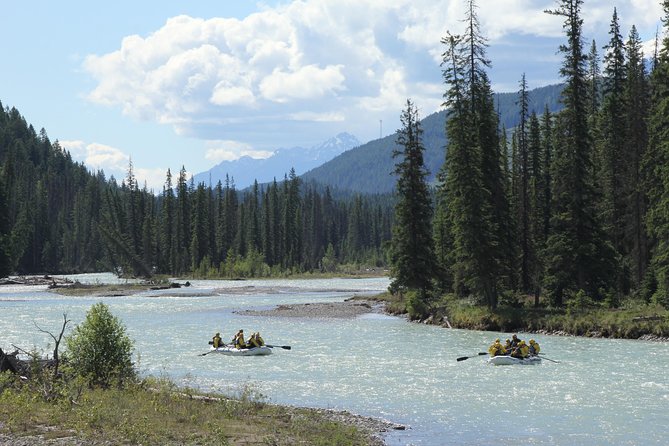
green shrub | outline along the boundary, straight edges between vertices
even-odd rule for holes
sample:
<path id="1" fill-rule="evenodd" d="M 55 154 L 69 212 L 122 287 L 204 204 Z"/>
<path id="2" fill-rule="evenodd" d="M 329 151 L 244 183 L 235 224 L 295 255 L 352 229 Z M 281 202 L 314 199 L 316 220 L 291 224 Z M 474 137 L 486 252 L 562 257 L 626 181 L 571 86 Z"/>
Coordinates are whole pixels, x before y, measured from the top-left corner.
<path id="1" fill-rule="evenodd" d="M 406 293 L 407 299 L 407 310 L 411 320 L 423 320 L 431 314 L 431 307 L 430 305 L 433 299 L 429 292 L 420 290 L 411 290 Z"/>
<path id="2" fill-rule="evenodd" d="M 137 377 L 132 360 L 133 342 L 126 334 L 125 328 L 119 319 L 112 314 L 107 305 L 101 302 L 92 306 L 88 312 L 85 321 L 76 327 L 72 334 L 66 338 L 67 351 L 66 356 L 69 368 L 74 374 L 82 377 L 92 386 L 100 386 L 107 387 L 114 383 L 121 384 Z"/>

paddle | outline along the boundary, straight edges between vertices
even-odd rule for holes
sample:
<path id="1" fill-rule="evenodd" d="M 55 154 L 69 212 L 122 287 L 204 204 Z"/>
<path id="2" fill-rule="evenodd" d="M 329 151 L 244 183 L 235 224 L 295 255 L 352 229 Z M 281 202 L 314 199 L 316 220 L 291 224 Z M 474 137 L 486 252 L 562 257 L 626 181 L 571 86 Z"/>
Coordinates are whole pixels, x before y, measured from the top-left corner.
<path id="1" fill-rule="evenodd" d="M 470 356 L 466 356 L 457 358 L 457 361 L 461 361 L 474 357 L 483 355 L 487 355 L 489 353 L 485 352 L 480 352 L 476 355 Z"/>
<path id="2" fill-rule="evenodd" d="M 291 350 L 292 347 L 287 345 L 285 346 L 274 345 L 264 344 L 268 347 L 273 348 L 280 348 L 288 350 Z"/>
<path id="3" fill-rule="evenodd" d="M 217 350 L 213 349 L 209 351 L 204 353 L 198 354 L 198 356 L 203 356 L 208 355 L 208 354 L 216 351 Z M 229 345 L 222 344 L 218 346 L 221 347 L 229 347 Z M 211 341 L 208 342 L 210 343 L 208 344 L 213 345 L 213 342 Z"/>
<path id="4" fill-rule="evenodd" d="M 553 360 L 544 356 L 543 354 L 539 353 L 539 355 L 543 358 L 541 359 L 545 359 L 555 363 L 560 363 L 559 361 Z"/>

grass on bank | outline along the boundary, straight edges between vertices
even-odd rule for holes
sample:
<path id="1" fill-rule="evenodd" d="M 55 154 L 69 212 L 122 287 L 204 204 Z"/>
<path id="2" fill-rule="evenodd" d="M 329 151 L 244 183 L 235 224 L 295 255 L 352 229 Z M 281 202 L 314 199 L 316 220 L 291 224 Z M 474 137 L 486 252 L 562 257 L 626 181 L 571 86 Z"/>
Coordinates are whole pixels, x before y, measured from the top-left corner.
<path id="1" fill-rule="evenodd" d="M 73 437 L 91 444 L 204 445 L 367 445 L 369 440 L 363 432 L 330 420 L 317 410 L 292 408 L 266 404 L 252 391 L 244 392 L 243 396 L 233 399 L 222 397 L 199 397 L 191 391 L 177 388 L 167 380 L 150 379 L 120 388 L 92 388 L 71 383 L 58 389 L 59 398 L 46 400 L 37 382 L 24 383 L 6 371 L 0 375 L 0 433 L 10 434 L 13 438 L 40 435 L 46 440 L 56 438 Z"/>
<path id="2" fill-rule="evenodd" d="M 440 301 L 433 303 L 431 317 L 427 322 L 443 324 L 446 317 L 452 327 L 477 330 L 511 332 L 517 331 L 532 332 L 562 333 L 579 336 L 594 336 L 614 338 L 637 339 L 643 336 L 652 336 L 662 338 L 669 338 L 669 311 L 660 305 L 642 303 L 632 300 L 622 302 L 618 308 L 609 308 L 589 302 L 575 302 L 565 308 L 534 307 L 530 296 L 526 300 L 518 299 L 508 302 L 503 302 L 493 311 L 468 299 L 459 299 L 452 295 L 445 295 Z M 409 314 L 408 299 L 385 292 L 375 298 L 385 302 L 387 311 L 393 314 Z"/>

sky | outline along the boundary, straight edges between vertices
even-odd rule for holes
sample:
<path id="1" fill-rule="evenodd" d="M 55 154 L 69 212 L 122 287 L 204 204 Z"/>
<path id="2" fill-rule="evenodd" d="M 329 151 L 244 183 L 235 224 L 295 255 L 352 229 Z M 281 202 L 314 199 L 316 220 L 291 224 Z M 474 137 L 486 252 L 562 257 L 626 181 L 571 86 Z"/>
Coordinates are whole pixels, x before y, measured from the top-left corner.
<path id="1" fill-rule="evenodd" d="M 125 178 L 130 161 L 140 185 L 161 192 L 168 167 L 173 174 L 183 167 L 191 174 L 205 171 L 222 161 L 247 156 L 263 159 L 279 148 L 312 147 L 344 131 L 353 134 L 363 143 L 397 131 L 400 113 L 410 97 L 423 117 L 440 110 L 445 87 L 441 75 L 442 36 L 463 32 L 465 0 L 116 0 L 108 3 L 77 0 L 2 0 L 0 19 L 0 97 L 3 107 L 15 107 L 38 132 L 43 127 L 52 142 L 58 141 L 78 161 L 84 162 L 91 170 L 103 169 L 108 177 Z M 532 88 L 560 82 L 558 46 L 564 42 L 562 18 L 543 13 L 558 6 L 555 0 L 477 0 L 482 33 L 488 38 L 489 75 L 496 92 L 517 91 L 522 74 Z M 585 50 L 594 39 L 602 56 L 615 6 L 625 41 L 633 24 L 651 56 L 656 33 L 662 30 L 660 0 L 585 0 L 582 10 Z"/>

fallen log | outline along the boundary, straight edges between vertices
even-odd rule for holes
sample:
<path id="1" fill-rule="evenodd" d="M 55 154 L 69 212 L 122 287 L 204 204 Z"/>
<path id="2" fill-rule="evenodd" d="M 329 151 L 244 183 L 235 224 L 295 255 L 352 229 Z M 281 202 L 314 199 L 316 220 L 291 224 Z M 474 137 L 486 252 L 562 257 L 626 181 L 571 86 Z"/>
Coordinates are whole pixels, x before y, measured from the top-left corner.
<path id="1" fill-rule="evenodd" d="M 0 372 L 9 371 L 13 373 L 18 373 L 15 366 L 13 361 L 11 360 L 11 356 L 6 354 L 0 348 Z"/>
<path id="2" fill-rule="evenodd" d="M 38 372 L 55 367 L 56 361 L 52 359 L 32 358 L 28 360 L 23 360 L 18 357 L 19 351 L 17 350 L 12 353 L 5 353 L 0 348 L 0 372 L 7 371 L 23 376 L 30 377 L 33 373 Z"/>

